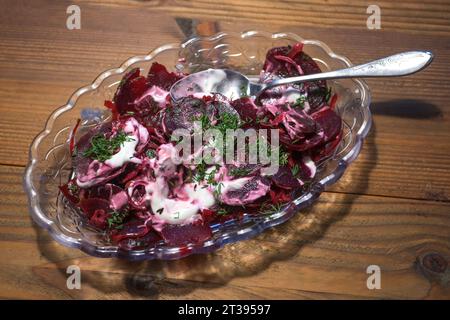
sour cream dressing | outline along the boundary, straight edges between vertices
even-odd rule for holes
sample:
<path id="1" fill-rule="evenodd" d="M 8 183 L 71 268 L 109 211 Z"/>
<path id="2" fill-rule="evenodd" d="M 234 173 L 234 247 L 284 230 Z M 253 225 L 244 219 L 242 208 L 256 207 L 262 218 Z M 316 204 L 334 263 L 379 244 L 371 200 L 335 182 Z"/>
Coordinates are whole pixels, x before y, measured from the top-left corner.
<path id="1" fill-rule="evenodd" d="M 109 159 L 105 161 L 105 164 L 112 168 L 118 168 L 122 166 L 128 162 L 140 163 L 142 161 L 139 159 L 134 157 L 135 151 L 136 153 L 136 148 L 140 141 L 146 141 L 149 135 L 147 129 L 141 125 L 139 123 L 136 119 L 130 117 L 125 124 L 123 131 L 129 135 L 129 139 L 123 143 L 119 151 L 115 154 Z"/>
<path id="2" fill-rule="evenodd" d="M 226 174 L 226 168 L 222 166 L 220 171 L 214 175 L 218 185 L 212 186 L 202 183 L 188 183 L 181 186 L 175 193 L 175 198 L 169 197 L 169 190 L 168 179 L 173 178 L 176 173 L 172 168 L 174 165 L 170 158 L 176 154 L 175 146 L 169 143 L 161 145 L 157 151 L 157 156 L 149 162 L 154 171 L 155 177 L 154 181 L 147 181 L 145 188 L 145 200 L 148 201 L 156 220 L 164 223 L 173 224 L 187 224 L 192 222 L 199 218 L 198 214 L 201 210 L 213 207 L 217 203 L 214 194 L 220 191 L 219 196 L 233 190 L 237 190 L 243 187 L 251 178 L 245 177 L 231 180 Z M 132 198 L 134 186 L 130 186 L 128 190 L 128 195 Z M 206 171 L 209 173 L 215 168 L 213 166 Z M 218 189 L 220 183 L 220 190 Z"/>
<path id="3" fill-rule="evenodd" d="M 160 107 L 164 107 L 166 105 L 167 97 L 169 94 L 169 92 L 159 87 L 154 85 L 149 89 L 140 97 L 136 100 L 135 99 L 135 103 L 138 103 L 145 99 L 147 96 L 151 96 L 159 105 Z"/>
<path id="4" fill-rule="evenodd" d="M 82 188 L 88 188 L 95 184 L 105 175 L 113 170 L 122 167 L 126 162 L 141 163 L 141 159 L 135 157 L 134 155 L 139 144 L 145 144 L 149 138 L 149 134 L 146 128 L 140 124 L 135 118 L 129 118 L 122 129 L 130 138 L 122 144 L 120 150 L 109 159 L 104 162 L 101 162 L 97 160 L 93 160 L 89 165 L 86 175 L 81 179 L 77 176 L 77 185 Z"/>

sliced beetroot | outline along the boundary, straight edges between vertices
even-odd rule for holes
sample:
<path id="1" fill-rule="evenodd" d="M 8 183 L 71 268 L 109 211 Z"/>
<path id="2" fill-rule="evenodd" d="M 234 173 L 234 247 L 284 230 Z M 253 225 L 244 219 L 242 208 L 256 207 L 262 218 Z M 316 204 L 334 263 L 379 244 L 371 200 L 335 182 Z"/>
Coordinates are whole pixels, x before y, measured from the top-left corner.
<path id="1" fill-rule="evenodd" d="M 117 107 L 114 102 L 109 100 L 105 100 L 104 102 L 104 106 L 108 109 L 111 110 L 112 118 L 113 121 L 119 120 L 118 119 L 120 115 L 118 111 Z"/>
<path id="2" fill-rule="evenodd" d="M 113 100 L 119 114 L 124 114 L 127 112 L 134 112 L 134 101 L 141 96 L 149 87 L 146 77 L 140 76 L 140 72 L 139 68 L 134 68 L 125 75 L 119 85 L 116 92 Z"/>
<path id="3" fill-rule="evenodd" d="M 323 130 L 324 136 L 324 142 L 327 142 L 335 138 L 340 132 L 342 128 L 342 119 L 332 110 L 328 107 L 324 107 L 311 115 L 314 120 L 318 123 Z"/>
<path id="4" fill-rule="evenodd" d="M 106 200 L 110 200 L 113 195 L 122 192 L 123 190 L 122 188 L 118 186 L 113 184 L 107 183 L 108 184 L 93 187 L 89 189 L 88 188 L 89 193 L 89 197 L 96 198 L 101 198 Z"/>
<path id="5" fill-rule="evenodd" d="M 313 111 L 320 107 L 326 102 L 326 98 L 328 91 L 326 80 L 319 81 L 307 82 L 305 86 L 306 86 L 308 91 L 308 95 L 307 99 L 310 106 Z M 297 56 L 295 60 L 301 67 L 305 74 L 312 74 L 321 73 L 321 70 L 316 62 L 308 55 L 303 52 Z"/>
<path id="6" fill-rule="evenodd" d="M 304 179 L 309 180 L 313 178 L 315 176 L 317 169 L 316 165 L 313 159 L 309 156 L 304 155 L 306 156 L 303 156 L 299 164 L 300 166 L 300 176 Z"/>
<path id="7" fill-rule="evenodd" d="M 171 87 L 174 83 L 183 77 L 167 70 L 165 66 L 158 63 L 154 62 L 151 67 L 148 74 L 147 79 L 149 85 L 151 86 L 155 85 L 167 91 L 169 91 Z"/>
<path id="8" fill-rule="evenodd" d="M 281 188 L 287 189 L 291 189 L 300 187 L 301 186 L 299 182 L 294 176 L 290 168 L 286 166 L 283 166 L 278 169 L 277 173 L 272 176 L 271 177 L 272 180 L 274 184 Z"/>
<path id="9" fill-rule="evenodd" d="M 311 133 L 315 133 L 317 130 L 317 126 L 314 120 L 304 112 L 300 110 L 300 111 L 295 110 L 291 109 L 285 112 L 280 115 L 280 119 L 282 124 L 286 130 L 287 134 L 293 139 L 291 140 L 300 139 L 306 134 Z"/>
<path id="10" fill-rule="evenodd" d="M 134 106 L 135 118 L 136 116 L 139 120 L 147 118 L 152 117 L 158 113 L 160 109 L 158 104 L 153 98 L 151 95 L 146 95 L 135 101 Z"/>
<path id="11" fill-rule="evenodd" d="M 214 210 L 208 209 L 202 209 L 200 213 L 202 217 L 202 219 L 205 223 L 209 223 L 213 221 L 217 214 L 218 213 Z"/>
<path id="12" fill-rule="evenodd" d="M 171 107 L 168 107 L 166 112 L 164 116 L 164 121 L 166 132 L 166 134 L 170 136 L 171 133 L 177 129 L 183 129 L 192 130 L 194 127 L 194 121 L 198 120 L 201 116 L 205 114 L 206 110 L 206 103 L 201 99 L 193 97 L 188 97 L 183 99 L 177 104 Z"/>
<path id="13" fill-rule="evenodd" d="M 139 123 L 135 118 L 130 117 L 126 117 L 116 121 L 102 124 L 92 129 L 82 136 L 77 144 L 77 152 L 73 161 L 77 178 L 77 185 L 83 188 L 89 188 L 110 181 L 123 173 L 132 162 L 125 162 L 119 167 L 114 167 L 108 164 L 108 159 L 104 162 L 95 160 L 88 156 L 85 156 L 85 152 L 91 147 L 91 141 L 94 136 L 98 135 L 102 135 L 108 139 L 118 132 L 122 131 L 128 134 L 132 134 L 138 141 L 133 158 L 127 161 L 136 161 L 136 157 L 140 155 L 144 151 L 149 139 L 149 134 L 146 128 Z"/>
<path id="14" fill-rule="evenodd" d="M 325 145 L 314 148 L 310 151 L 312 159 L 316 162 L 317 162 L 332 155 L 335 150 L 341 142 L 342 138 L 343 131 L 341 130 L 339 134 L 332 140 L 325 144 Z"/>
<path id="15" fill-rule="evenodd" d="M 76 145 L 76 152 L 73 158 L 73 165 L 77 174 L 82 176 L 86 175 L 90 164 L 92 160 L 89 158 L 83 155 L 86 150 L 90 147 L 91 138 L 99 134 L 103 134 L 111 131 L 111 126 L 112 128 L 111 122 L 107 122 L 109 123 L 102 124 L 90 130 L 82 136 L 81 136 Z"/>
<path id="16" fill-rule="evenodd" d="M 69 181 L 68 183 L 61 186 L 59 186 L 59 188 L 64 197 L 74 205 L 78 205 L 79 201 L 80 201 L 78 192 L 75 192 L 71 190 L 72 186 L 76 187 L 76 182 L 72 181 Z"/>
<path id="17" fill-rule="evenodd" d="M 240 206 L 245 205 L 251 203 L 260 198 L 266 195 L 270 188 L 270 180 L 264 177 L 260 176 L 256 176 L 251 179 L 241 188 L 237 190 L 232 190 L 227 192 L 221 196 L 221 201 L 228 205 L 235 206 L 239 205 Z"/>
<path id="18" fill-rule="evenodd" d="M 206 224 L 199 224 L 177 225 L 170 225 L 166 224 L 161 231 L 161 235 L 168 245 L 174 246 L 178 246 L 190 244 L 200 244 L 206 241 L 211 238 L 212 234 L 211 228 Z"/>
<path id="19" fill-rule="evenodd" d="M 320 131 L 317 133 L 313 133 L 304 135 L 303 137 L 297 140 L 292 140 L 288 135 L 284 134 L 280 134 L 280 142 L 282 142 L 284 147 L 292 151 L 305 151 L 315 147 L 323 143 L 323 136 Z"/>
<path id="20" fill-rule="evenodd" d="M 117 230 L 117 229 L 113 230 L 111 234 L 111 238 L 113 242 L 117 243 L 125 239 L 133 239 L 146 236 L 145 235 L 152 229 L 147 226 L 144 220 L 131 220 L 123 225 L 122 229 Z"/>
<path id="21" fill-rule="evenodd" d="M 260 173 L 260 168 L 261 170 L 262 165 L 258 164 L 254 164 L 244 163 L 240 165 L 227 165 L 228 175 L 238 178 L 243 177 L 253 176 Z"/>
<path id="22" fill-rule="evenodd" d="M 252 121 L 256 120 L 259 109 L 259 108 L 253 101 L 253 100 L 247 97 L 237 99 L 232 102 L 232 107 L 236 110 L 240 117 L 242 121 Z"/>
<path id="23" fill-rule="evenodd" d="M 138 237 L 132 237 L 126 238 L 120 241 L 119 241 L 118 245 L 121 249 L 128 250 L 139 250 L 155 246 L 156 244 L 162 240 L 162 238 L 159 234 L 154 231 L 149 231 L 146 235 Z"/>
<path id="24" fill-rule="evenodd" d="M 291 190 L 290 192 L 288 189 L 278 188 L 274 186 L 269 192 L 271 203 L 275 205 L 285 203 L 292 200 Z"/>
<path id="25" fill-rule="evenodd" d="M 89 218 L 98 210 L 102 210 L 106 213 L 110 210 L 110 206 L 109 201 L 106 200 L 101 198 L 89 198 L 85 199 L 81 199 L 80 203 L 80 207 L 86 216 Z"/>
<path id="26" fill-rule="evenodd" d="M 148 202 L 146 199 L 146 193 L 147 193 L 146 189 L 151 183 L 145 178 L 137 178 L 129 183 L 128 188 L 130 202 L 129 202 L 132 207 L 138 210 L 146 210 L 150 207 Z"/>
<path id="27" fill-rule="evenodd" d="M 311 74 L 320 73 L 321 71 L 318 65 L 309 55 L 302 51 L 303 45 L 297 42 L 293 47 L 289 46 L 273 48 L 267 52 L 265 64 L 263 68 L 266 72 L 274 74 L 281 77 L 287 77 L 296 76 L 302 74 Z M 313 82 L 307 82 L 303 85 L 308 89 L 308 95 L 307 99 L 312 110 L 315 110 L 323 105 L 328 91 L 326 81 L 315 81 Z"/>
<path id="28" fill-rule="evenodd" d="M 266 55 L 266 59 L 263 68 L 265 72 L 276 74 L 283 77 L 286 77 L 298 75 L 298 71 L 289 63 L 284 60 L 276 58 L 282 56 L 287 57 L 291 47 L 285 46 L 283 47 L 275 47 L 269 50 Z"/>
<path id="29" fill-rule="evenodd" d="M 239 117 L 238 113 L 227 100 L 217 99 L 217 95 L 216 93 L 215 98 L 215 99 L 207 101 L 206 103 L 205 110 L 205 114 L 211 119 L 218 119 L 220 118 L 222 114 L 226 113 L 235 115 Z"/>
<path id="30" fill-rule="evenodd" d="M 109 216 L 108 212 L 102 209 L 98 209 L 94 211 L 89 220 L 90 224 L 96 227 L 101 229 L 105 229 L 107 226 L 107 220 Z"/>

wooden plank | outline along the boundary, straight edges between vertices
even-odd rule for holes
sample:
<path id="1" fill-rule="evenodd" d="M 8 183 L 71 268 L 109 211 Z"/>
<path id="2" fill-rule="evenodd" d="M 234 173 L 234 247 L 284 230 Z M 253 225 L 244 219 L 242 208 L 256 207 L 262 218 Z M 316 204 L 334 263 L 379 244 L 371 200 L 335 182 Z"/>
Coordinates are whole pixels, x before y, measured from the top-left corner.
<path id="1" fill-rule="evenodd" d="M 46 0 L 24 1 L 1 0 L 0 27 L 0 179 L 0 298 L 105 298 L 200 299 L 225 298 L 240 299 L 263 298 L 271 299 L 376 298 L 450 298 L 448 268 L 442 273 L 425 267 L 421 260 L 434 254 L 448 263 L 450 255 L 449 172 L 449 113 L 450 85 L 447 80 L 450 69 L 449 39 L 450 35 L 450 5 L 447 0 L 394 2 L 385 0 L 376 2 L 382 9 L 382 30 L 370 31 L 366 29 L 366 9 L 371 1 L 353 2 L 340 0 L 274 1 L 226 0 L 216 4 L 205 0 L 185 1 L 77 0 L 82 10 L 82 30 L 68 31 L 65 27 L 67 2 Z M 337 52 L 347 56 L 355 63 L 400 51 L 420 48 L 433 50 L 437 58 L 428 70 L 409 77 L 386 81 L 369 80 L 373 98 L 374 127 L 365 144 L 362 154 L 340 181 L 313 206 L 290 221 L 253 239 L 229 246 L 211 255 L 194 256 L 177 261 L 132 263 L 120 260 L 92 258 L 75 249 L 68 249 L 54 242 L 47 233 L 31 223 L 22 184 L 23 167 L 27 161 L 27 149 L 31 140 L 41 129 L 50 112 L 64 103 L 73 90 L 92 81 L 99 72 L 118 65 L 130 56 L 144 54 L 160 44 L 180 41 L 185 37 L 173 21 L 175 17 L 217 20 L 218 30 L 235 31 L 254 29 L 295 32 L 307 38 L 324 40 Z M 68 290 L 65 285 L 67 265 L 78 264 L 82 271 L 82 291 Z M 365 270 L 369 264 L 380 265 L 382 273 L 382 290 L 368 290 L 365 285 L 367 277 Z"/>
<path id="2" fill-rule="evenodd" d="M 219 3 L 206 0 L 197 0 L 193 1 L 179 0 L 168 1 L 148 0 L 135 1 L 131 0 L 108 0 L 100 2 L 95 0 L 77 0 L 81 7 L 85 4 L 93 5 L 127 7 L 138 7 L 142 10 L 146 9 L 152 12 L 161 12 L 168 13 L 173 16 L 201 19 L 214 19 L 238 23 L 242 21 L 256 23 L 265 24 L 286 25 L 314 27 L 318 25 L 335 28 L 336 26 L 357 29 L 366 27 L 366 21 L 368 17 L 367 8 L 375 3 L 369 1 L 321 0 L 297 1 L 276 1 L 226 0 Z M 381 8 L 382 28 L 386 30 L 402 31 L 413 33 L 450 35 L 450 27 L 448 21 L 450 14 L 450 5 L 446 0 L 434 1 L 420 1 L 414 0 L 410 1 L 394 2 L 385 0 L 375 2 Z"/>
<path id="3" fill-rule="evenodd" d="M 65 29 L 65 3 L 39 0 L 31 4 L 27 2 L 19 6 L 9 6 L 9 10 L 2 11 L 0 35 L 0 112 L 0 163 L 21 166 L 26 165 L 28 147 L 33 137 L 42 129 L 46 119 L 52 110 L 64 103 L 73 90 L 92 81 L 99 72 L 119 64 L 129 56 L 148 52 L 150 48 L 169 42 L 179 41 L 184 37 L 167 15 L 157 19 L 148 19 L 149 11 L 158 9 L 162 4 L 141 7 L 123 6 L 124 1 L 109 1 L 120 6 L 104 5 L 100 6 L 91 1 L 83 2 L 83 25 L 81 30 L 69 31 Z M 279 30 L 298 32 L 305 37 L 322 39 L 338 52 L 347 55 L 356 63 L 398 51 L 416 48 L 432 48 L 436 55 L 436 60 L 429 69 L 410 77 L 391 80 L 369 80 L 373 96 L 374 127 L 361 155 L 339 185 L 335 186 L 333 191 L 447 201 L 450 182 L 449 138 L 450 84 L 445 79 L 450 70 L 449 38 L 435 35 L 416 35 L 383 29 L 379 31 L 367 31 L 364 26 L 354 30 L 338 25 L 331 34 L 328 28 L 303 26 L 301 20 L 298 27 L 272 25 L 263 27 L 272 31 Z M 235 24 L 224 21 L 219 23 L 219 30 L 248 30 L 253 24 Z M 439 4 L 442 13 L 446 12 L 443 4 Z M 342 7 L 336 2 L 332 2 L 331 6 Z M 44 15 L 49 18 L 42 20 L 37 17 Z M 124 24 L 116 24 L 119 19 Z M 121 46 L 116 45 L 119 38 Z"/>
<path id="4" fill-rule="evenodd" d="M 25 196 L 21 186 L 22 168 L 0 166 L 0 292 L 3 297 L 28 298 L 187 298 L 191 299 L 236 298 L 242 299 L 257 298 L 275 299 L 280 298 L 296 299 L 301 298 L 450 298 L 450 292 L 444 276 L 435 280 L 430 280 L 416 269 L 416 261 L 427 254 L 435 252 L 448 259 L 450 255 L 450 246 L 448 240 L 450 236 L 450 203 L 421 201 L 335 193 L 325 193 L 314 206 L 298 215 L 287 223 L 268 231 L 253 239 L 228 246 L 213 254 L 192 256 L 178 261 L 152 261 L 135 263 L 114 259 L 101 259 L 90 257 L 75 249 L 68 249 L 51 240 L 47 233 L 31 223 Z M 65 285 L 67 266 L 77 264 L 82 270 L 82 290 L 68 290 Z M 366 267 L 374 264 L 380 266 L 382 273 L 382 290 L 368 290 L 366 286 Z"/>

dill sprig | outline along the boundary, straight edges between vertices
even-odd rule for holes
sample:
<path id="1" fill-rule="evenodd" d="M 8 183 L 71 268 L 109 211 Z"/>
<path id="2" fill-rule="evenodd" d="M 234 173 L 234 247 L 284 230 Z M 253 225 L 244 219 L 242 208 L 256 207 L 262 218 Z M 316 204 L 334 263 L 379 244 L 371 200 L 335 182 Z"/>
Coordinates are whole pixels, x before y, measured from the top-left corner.
<path id="1" fill-rule="evenodd" d="M 205 162 L 203 161 L 195 167 L 195 175 L 193 176 L 193 180 L 197 182 L 200 182 L 204 180 L 205 178 L 207 166 Z"/>
<path id="2" fill-rule="evenodd" d="M 223 134 L 225 134 L 227 129 L 234 129 L 232 130 L 238 129 L 240 125 L 238 116 L 231 113 L 225 112 L 220 114 L 215 125 L 211 125 L 211 119 L 205 114 L 195 117 L 190 120 L 195 121 L 199 121 L 202 126 L 202 130 L 205 131 L 209 129 L 215 129 L 219 130 Z"/>
<path id="3" fill-rule="evenodd" d="M 261 207 L 261 214 L 266 215 L 270 215 L 278 212 L 281 211 L 283 204 L 279 203 L 275 204 L 268 203 L 264 203 Z"/>
<path id="4" fill-rule="evenodd" d="M 237 115 L 230 113 L 225 112 L 221 114 L 218 120 L 218 123 L 213 128 L 217 129 L 223 133 L 221 134 L 225 134 L 227 129 L 231 129 L 235 130 L 235 129 L 239 128 L 239 119 Z"/>
<path id="5" fill-rule="evenodd" d="M 300 168 L 298 164 L 295 164 L 291 169 L 292 174 L 295 178 L 297 176 L 300 170 Z"/>
<path id="6" fill-rule="evenodd" d="M 247 176 L 251 171 L 250 169 L 241 167 L 239 168 L 233 168 L 230 170 L 230 174 L 235 177 L 240 177 Z"/>
<path id="7" fill-rule="evenodd" d="M 217 212 L 218 215 L 227 215 L 228 213 L 228 211 L 224 208 L 220 208 Z"/>
<path id="8" fill-rule="evenodd" d="M 115 136 L 110 139 L 106 139 L 104 135 L 100 134 L 95 135 L 90 141 L 91 145 L 88 149 L 84 151 L 83 156 L 86 157 L 103 162 L 111 158 L 124 143 L 134 140 L 124 132 L 120 130 Z"/>
<path id="9" fill-rule="evenodd" d="M 304 104 L 306 100 L 306 96 L 303 95 L 298 98 L 297 98 L 295 102 L 292 106 L 298 108 L 303 108 L 304 106 Z"/>
<path id="10" fill-rule="evenodd" d="M 108 227 L 111 228 L 121 229 L 123 227 L 123 223 L 125 219 L 128 215 L 128 211 L 124 210 L 125 211 L 114 211 L 108 214 L 110 215 L 109 218 L 107 218 Z"/>
<path id="11" fill-rule="evenodd" d="M 151 149 L 148 149 L 146 152 L 146 156 L 151 159 L 156 157 L 156 153 L 155 150 Z"/>

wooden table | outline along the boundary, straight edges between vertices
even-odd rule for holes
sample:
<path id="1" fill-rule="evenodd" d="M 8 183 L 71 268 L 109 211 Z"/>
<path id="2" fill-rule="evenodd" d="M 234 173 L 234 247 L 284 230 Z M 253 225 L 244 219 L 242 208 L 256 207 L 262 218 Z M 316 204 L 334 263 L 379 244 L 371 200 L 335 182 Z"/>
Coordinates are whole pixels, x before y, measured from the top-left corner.
<path id="1" fill-rule="evenodd" d="M 379 298 L 450 299 L 450 270 L 447 266 L 450 254 L 450 74 L 450 3 L 446 0 L 411 0 L 407 2 L 377 1 L 381 9 L 381 30 L 368 30 L 366 25 L 368 1 L 335 0 L 281 1 L 224 0 L 220 1 L 184 1 L 80 0 L 76 1 L 38 0 L 0 0 L 0 298 L 41 299 L 101 298 L 188 299 L 230 298 L 235 299 L 264 298 L 270 299 Z M 369 80 L 373 98 L 374 125 L 359 158 L 338 184 L 322 195 L 316 204 L 287 223 L 251 240 L 228 246 L 214 254 L 190 257 L 177 261 L 154 261 L 134 263 L 113 259 L 98 259 L 58 244 L 31 222 L 22 185 L 22 175 L 28 160 L 28 146 L 35 135 L 41 131 L 50 112 L 64 103 L 74 89 L 90 82 L 101 71 L 118 65 L 129 56 L 140 55 L 161 44 L 180 41 L 186 38 L 174 18 L 216 21 L 215 25 L 198 23 L 197 31 L 206 34 L 215 30 L 263 29 L 269 31 L 293 31 L 305 37 L 324 40 L 337 52 L 347 56 L 356 63 L 401 51 L 419 48 L 432 50 L 436 56 L 434 63 L 426 70 L 413 76 L 390 80 Z M 81 267 L 82 274 L 82 290 L 69 290 L 66 286 L 66 267 L 75 264 Z M 66 30 L 66 7 L 75 3 L 81 7 L 81 30 Z M 381 270 L 381 289 L 369 290 L 366 285 L 368 265 L 378 265 Z"/>

